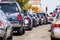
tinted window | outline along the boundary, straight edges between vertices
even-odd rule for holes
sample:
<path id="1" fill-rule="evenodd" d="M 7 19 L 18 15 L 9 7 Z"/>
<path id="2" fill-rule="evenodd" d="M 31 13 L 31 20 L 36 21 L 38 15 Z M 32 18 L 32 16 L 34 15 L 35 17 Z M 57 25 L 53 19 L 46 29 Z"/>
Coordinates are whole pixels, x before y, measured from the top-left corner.
<path id="1" fill-rule="evenodd" d="M 39 17 L 38 13 L 37 16 L 38 17 Z"/>
<path id="2" fill-rule="evenodd" d="M 56 18 L 56 19 L 60 19 L 60 12 L 59 12 Z"/>
<path id="3" fill-rule="evenodd" d="M 5 13 L 9 12 L 12 13 L 19 12 L 18 8 L 16 4 L 17 3 L 0 3 L 0 9 L 4 11 Z"/>
<path id="4" fill-rule="evenodd" d="M 33 17 L 33 15 L 31 14 L 28 15 L 31 17 Z"/>
<path id="5" fill-rule="evenodd" d="M 43 15 L 39 15 L 41 16 L 42 19 L 43 17 Z"/>
<path id="6" fill-rule="evenodd" d="M 22 15 L 26 16 L 29 14 L 25 13 Z"/>
<path id="7" fill-rule="evenodd" d="M 37 17 L 35 15 L 32 16 Z"/>

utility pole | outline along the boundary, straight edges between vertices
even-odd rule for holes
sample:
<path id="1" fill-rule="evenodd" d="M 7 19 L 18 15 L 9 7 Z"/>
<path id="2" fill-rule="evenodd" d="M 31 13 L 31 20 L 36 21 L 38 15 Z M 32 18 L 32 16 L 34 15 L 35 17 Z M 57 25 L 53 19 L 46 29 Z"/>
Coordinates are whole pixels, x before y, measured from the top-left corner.
<path id="1" fill-rule="evenodd" d="M 48 11 L 48 7 L 46 5 L 46 15 Z"/>

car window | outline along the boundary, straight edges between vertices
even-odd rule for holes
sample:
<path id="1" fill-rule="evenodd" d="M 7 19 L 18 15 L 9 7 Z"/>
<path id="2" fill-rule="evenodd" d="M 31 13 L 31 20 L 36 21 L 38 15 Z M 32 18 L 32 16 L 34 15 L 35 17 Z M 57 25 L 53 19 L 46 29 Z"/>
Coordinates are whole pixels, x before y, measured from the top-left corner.
<path id="1" fill-rule="evenodd" d="M 60 19 L 60 12 L 59 12 L 56 18 L 56 19 Z"/>
<path id="2" fill-rule="evenodd" d="M 47 16 L 45 14 L 42 15 Z"/>
<path id="3" fill-rule="evenodd" d="M 34 17 L 36 16 L 34 15 L 33 15 Z"/>
<path id="4" fill-rule="evenodd" d="M 22 15 L 26 16 L 29 14 L 25 13 Z"/>
<path id="5" fill-rule="evenodd" d="M 16 4 L 17 3 L 0 3 L 0 9 L 3 10 L 6 14 L 7 12 L 14 13 L 19 12 L 18 8 Z"/>
<path id="6" fill-rule="evenodd" d="M 43 15 L 40 15 L 41 18 L 43 18 Z"/>
<path id="7" fill-rule="evenodd" d="M 33 15 L 31 14 L 28 15 L 31 17 L 33 17 Z"/>
<path id="8" fill-rule="evenodd" d="M 37 17 L 41 17 L 38 15 L 37 13 Z"/>

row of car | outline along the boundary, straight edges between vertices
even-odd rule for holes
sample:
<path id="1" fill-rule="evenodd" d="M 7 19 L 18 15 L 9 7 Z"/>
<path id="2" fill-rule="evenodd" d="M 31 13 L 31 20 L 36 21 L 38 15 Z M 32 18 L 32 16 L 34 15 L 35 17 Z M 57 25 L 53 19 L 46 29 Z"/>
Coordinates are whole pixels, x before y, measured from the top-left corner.
<path id="1" fill-rule="evenodd" d="M 32 30 L 34 26 L 35 27 L 39 25 L 46 24 L 51 21 L 52 21 L 52 17 L 45 13 L 41 13 L 33 14 L 29 14 L 27 11 L 23 10 L 25 11 L 21 11 L 21 9 L 18 3 L 16 2 L 0 2 L 0 39 L 3 40 L 12 40 L 13 32 L 16 31 L 17 31 L 18 34 L 24 34 L 25 33 L 25 29 L 27 29 Z"/>
<path id="2" fill-rule="evenodd" d="M 39 25 L 47 24 L 52 22 L 53 21 L 52 17 L 47 14 L 42 12 L 43 13 L 39 13 L 33 14 L 29 13 L 25 10 L 22 14 L 23 18 L 23 24 L 26 30 L 27 29 L 33 29 L 33 27 L 35 27 Z"/>

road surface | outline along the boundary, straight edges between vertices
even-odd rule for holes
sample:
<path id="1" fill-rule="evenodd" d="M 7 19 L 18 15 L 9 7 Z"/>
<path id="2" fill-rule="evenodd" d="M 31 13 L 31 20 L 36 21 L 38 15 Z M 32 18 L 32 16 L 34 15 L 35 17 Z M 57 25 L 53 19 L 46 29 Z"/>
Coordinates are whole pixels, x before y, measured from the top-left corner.
<path id="1" fill-rule="evenodd" d="M 51 40 L 50 35 L 51 35 L 49 31 L 48 30 L 50 29 L 50 25 L 48 24 L 46 25 L 44 25 L 33 28 L 33 30 L 29 31 L 25 31 L 27 32 L 23 35 L 18 35 L 20 36 L 17 35 L 13 36 L 13 40 Z"/>

